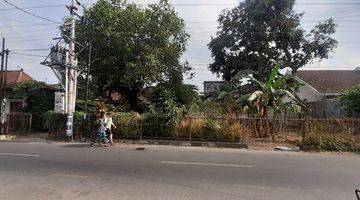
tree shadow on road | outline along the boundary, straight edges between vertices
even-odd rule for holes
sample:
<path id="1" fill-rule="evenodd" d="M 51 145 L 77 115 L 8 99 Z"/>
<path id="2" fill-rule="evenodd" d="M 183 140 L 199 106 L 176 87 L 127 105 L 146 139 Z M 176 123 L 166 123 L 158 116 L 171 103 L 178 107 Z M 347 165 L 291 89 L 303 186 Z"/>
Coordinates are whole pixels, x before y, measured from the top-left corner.
<path id="1" fill-rule="evenodd" d="M 60 146 L 60 147 L 67 148 L 94 148 L 89 146 L 91 145 L 87 143 L 83 143 L 81 144 L 68 144 Z M 97 147 L 96 145 L 95 147 Z"/>

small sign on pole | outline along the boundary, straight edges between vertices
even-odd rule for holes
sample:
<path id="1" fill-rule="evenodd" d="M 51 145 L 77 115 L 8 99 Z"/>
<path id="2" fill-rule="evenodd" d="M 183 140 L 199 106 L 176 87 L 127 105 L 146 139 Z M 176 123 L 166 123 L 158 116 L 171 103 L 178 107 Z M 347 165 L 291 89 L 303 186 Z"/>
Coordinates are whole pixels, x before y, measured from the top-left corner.
<path id="1" fill-rule="evenodd" d="M 65 93 L 61 92 L 55 92 L 55 103 L 54 112 L 56 113 L 60 113 L 64 114 L 65 112 Z"/>

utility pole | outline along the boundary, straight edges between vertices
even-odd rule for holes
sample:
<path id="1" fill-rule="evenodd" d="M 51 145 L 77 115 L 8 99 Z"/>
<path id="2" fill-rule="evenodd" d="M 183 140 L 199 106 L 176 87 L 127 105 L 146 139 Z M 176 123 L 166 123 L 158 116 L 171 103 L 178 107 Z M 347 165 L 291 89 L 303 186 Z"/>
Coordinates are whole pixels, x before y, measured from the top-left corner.
<path id="1" fill-rule="evenodd" d="M 5 57 L 5 64 L 3 74 L 5 74 L 3 82 L 2 97 L 3 101 L 2 102 L 2 107 L 1 112 L 2 110 L 1 116 L 2 114 L 2 120 L 3 124 L 7 123 L 6 109 L 6 105 L 7 101 L 5 97 L 6 88 L 7 82 L 7 77 L 8 61 L 9 51 L 7 48 L 4 53 L 6 54 Z M 2 128 L 1 132 L 6 134 L 8 132 L 3 128 Z"/>
<path id="2" fill-rule="evenodd" d="M 4 71 L 5 53 L 5 38 L 3 38 L 2 41 L 1 61 L 1 71 L 2 75 L 1 80 L 1 84 L 0 101 L 0 109 L 1 127 L 1 134 L 4 134 L 4 127 L 3 129 L 4 121 L 3 114 L 4 110 L 3 105 L 4 92 L 3 87 L 4 89 L 4 83 L 5 77 L 6 75 Z"/>
<path id="3" fill-rule="evenodd" d="M 70 28 L 70 36 L 66 36 L 66 35 L 62 38 L 53 38 L 59 41 L 56 45 L 52 47 L 50 53 L 41 64 L 50 67 L 53 71 L 56 76 L 59 80 L 65 92 L 65 113 L 67 114 L 66 131 L 66 135 L 69 141 L 73 141 L 73 114 L 75 110 L 75 106 L 77 93 L 77 78 L 81 71 L 77 65 L 77 56 L 75 44 L 82 48 L 79 52 L 81 52 L 88 47 L 80 44 L 76 42 L 75 29 L 76 21 L 76 17 L 81 17 L 76 13 L 77 9 L 76 4 L 81 5 L 77 0 L 71 0 L 72 2 L 70 6 L 66 6 L 70 12 L 71 17 L 69 21 L 71 22 L 64 24 Z M 64 41 L 68 44 L 68 49 L 61 47 L 60 41 Z M 65 77 L 62 75 L 65 71 Z"/>
<path id="4" fill-rule="evenodd" d="M 68 79 L 67 110 L 67 126 L 66 134 L 69 140 L 73 140 L 73 114 L 75 110 L 76 88 L 77 71 L 74 69 L 77 67 L 75 49 L 75 22 L 76 24 L 75 17 L 77 8 L 76 5 L 76 0 L 72 0 L 72 5 L 70 6 L 71 22 L 71 34 L 69 44 L 69 62 L 70 68 L 67 70 L 68 74 Z"/>

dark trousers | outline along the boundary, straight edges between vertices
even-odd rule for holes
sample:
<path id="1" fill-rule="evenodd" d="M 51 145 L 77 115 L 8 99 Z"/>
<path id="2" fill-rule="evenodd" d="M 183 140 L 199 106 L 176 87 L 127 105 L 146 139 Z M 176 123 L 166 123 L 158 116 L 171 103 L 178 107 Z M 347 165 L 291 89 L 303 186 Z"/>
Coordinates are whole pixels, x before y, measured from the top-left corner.
<path id="1" fill-rule="evenodd" d="M 97 143 L 101 142 L 100 141 L 104 143 L 104 144 L 108 144 L 109 142 L 109 140 L 108 140 L 105 132 L 102 132 L 98 131 L 95 138 L 92 143 L 92 144 Z"/>

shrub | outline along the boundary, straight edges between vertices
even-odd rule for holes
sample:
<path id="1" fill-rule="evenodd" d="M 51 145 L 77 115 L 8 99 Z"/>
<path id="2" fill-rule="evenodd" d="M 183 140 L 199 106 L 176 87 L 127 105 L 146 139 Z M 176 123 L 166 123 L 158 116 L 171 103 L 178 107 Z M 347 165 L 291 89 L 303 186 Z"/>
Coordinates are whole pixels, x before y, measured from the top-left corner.
<path id="1" fill-rule="evenodd" d="M 346 110 L 349 117 L 358 118 L 360 117 L 360 86 L 356 86 L 347 90 L 341 95 L 340 100 L 343 107 L 344 105 L 345 110 Z"/>
<path id="2" fill-rule="evenodd" d="M 243 126 L 238 122 L 233 123 L 229 122 L 222 126 L 222 129 L 223 139 L 234 141 L 245 141 L 249 138 L 250 134 L 250 132 L 247 128 Z"/>
<path id="3" fill-rule="evenodd" d="M 65 137 L 66 123 L 66 115 L 61 114 L 59 113 L 55 113 L 53 110 L 46 112 L 44 116 L 45 119 L 44 128 L 48 129 L 49 133 L 49 136 L 54 137 L 59 137 L 59 135 L 63 134 Z"/>
<path id="4" fill-rule="evenodd" d="M 148 113 L 144 115 L 143 128 L 143 136 L 146 137 L 171 137 L 175 128 L 175 124 L 173 122 L 172 117 L 159 112 L 160 113 Z"/>
<path id="5" fill-rule="evenodd" d="M 139 114 L 135 112 L 130 112 L 132 113 L 115 113 L 113 116 L 113 121 L 117 128 L 113 130 L 114 136 L 115 137 L 120 138 L 135 139 L 140 138 L 141 134 L 141 129 L 143 117 Z"/>
<path id="6" fill-rule="evenodd" d="M 149 106 L 147 113 L 144 114 L 143 129 L 143 137 L 169 137 L 173 136 L 175 128 L 179 122 L 183 111 L 177 104 L 173 92 L 169 91 L 170 90 L 166 90 L 161 92 L 160 96 L 157 103 Z"/>
<path id="7" fill-rule="evenodd" d="M 61 138 L 65 137 L 66 127 L 67 115 L 59 113 L 55 113 L 53 110 L 47 112 L 44 116 L 45 120 L 44 127 L 48 130 L 49 134 L 50 137 Z M 74 112 L 73 119 L 73 127 L 74 137 L 89 137 L 88 130 L 87 132 L 86 128 L 88 125 L 84 119 L 84 117 L 83 119 L 84 113 L 82 112 Z"/>
<path id="8" fill-rule="evenodd" d="M 303 137 L 302 144 L 303 146 L 309 148 L 310 150 L 327 151 L 337 151 L 356 152 L 360 152 L 360 137 L 347 133 L 330 134 L 315 132 L 310 132 Z"/>
<path id="9" fill-rule="evenodd" d="M 218 141 L 220 140 L 237 141 L 245 141 L 249 138 L 250 134 L 250 130 L 245 127 L 243 127 L 240 123 L 227 121 L 223 122 L 216 120 L 211 119 L 191 118 L 186 118 L 181 120 L 179 124 L 176 126 L 174 131 L 177 138 L 186 138 L 186 139 L 190 138 L 190 132 L 193 139 L 210 140 L 214 140 Z"/>
<path id="10" fill-rule="evenodd" d="M 205 116 L 219 116 L 227 114 L 222 108 L 222 105 L 220 103 L 207 100 L 204 100 L 200 105 L 200 113 Z"/>
<path id="11" fill-rule="evenodd" d="M 219 122 L 215 120 L 211 119 L 208 119 L 204 120 L 204 123 L 202 131 L 200 132 L 199 133 L 198 137 L 203 140 L 220 140 L 221 138 L 222 133 L 221 132 L 221 127 Z"/>
<path id="12" fill-rule="evenodd" d="M 74 137 L 77 138 L 88 138 L 92 136 L 88 128 L 89 128 L 89 120 L 85 120 L 84 118 L 84 114 L 86 113 L 77 111 L 73 113 L 73 127 Z"/>
<path id="13" fill-rule="evenodd" d="M 177 126 L 175 128 L 175 136 L 178 138 L 190 138 L 190 134 L 192 138 L 196 138 L 199 134 L 197 133 L 201 133 L 204 125 L 204 121 L 201 119 L 191 118 L 193 119 L 188 118 L 184 118 L 186 119 L 181 120 Z"/>

